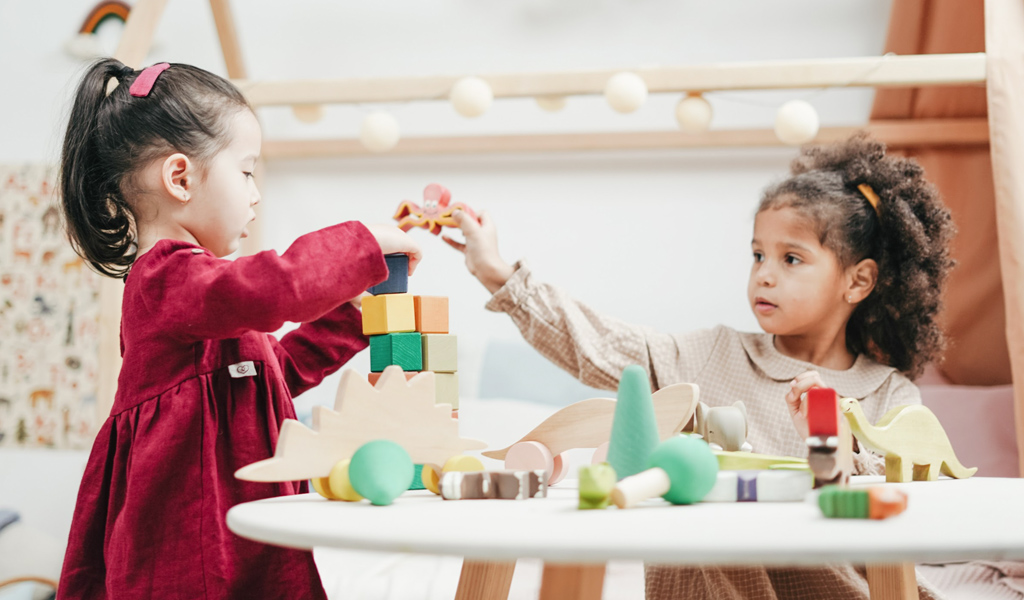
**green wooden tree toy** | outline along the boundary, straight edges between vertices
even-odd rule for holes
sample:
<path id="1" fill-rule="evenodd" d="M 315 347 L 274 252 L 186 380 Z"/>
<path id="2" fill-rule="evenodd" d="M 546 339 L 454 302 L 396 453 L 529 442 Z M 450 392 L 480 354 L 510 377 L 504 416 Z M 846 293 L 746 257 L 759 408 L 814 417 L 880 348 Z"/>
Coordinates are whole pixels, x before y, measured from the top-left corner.
<path id="1" fill-rule="evenodd" d="M 623 371 L 618 390 L 618 398 L 615 408 L 607 459 L 620 479 L 639 473 L 647 468 L 650 455 L 659 442 L 659 436 L 648 375 L 644 369 L 636 365 L 630 365 Z"/>

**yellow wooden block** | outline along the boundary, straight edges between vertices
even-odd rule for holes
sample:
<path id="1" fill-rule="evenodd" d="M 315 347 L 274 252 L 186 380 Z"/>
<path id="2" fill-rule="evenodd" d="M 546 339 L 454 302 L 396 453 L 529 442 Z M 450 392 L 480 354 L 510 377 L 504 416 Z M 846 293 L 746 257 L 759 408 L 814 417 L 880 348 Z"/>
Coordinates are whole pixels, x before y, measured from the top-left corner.
<path id="1" fill-rule="evenodd" d="M 458 370 L 457 351 L 457 336 L 449 334 L 421 334 L 422 352 L 422 370 L 440 373 L 454 373 Z"/>
<path id="2" fill-rule="evenodd" d="M 459 394 L 458 373 L 435 373 L 435 403 L 440 404 L 451 404 L 453 409 L 458 409 Z"/>
<path id="3" fill-rule="evenodd" d="M 375 296 L 367 296 L 362 299 L 362 322 L 364 335 L 379 335 L 402 332 L 414 332 L 416 327 L 414 297 L 410 294 L 383 294 Z"/>

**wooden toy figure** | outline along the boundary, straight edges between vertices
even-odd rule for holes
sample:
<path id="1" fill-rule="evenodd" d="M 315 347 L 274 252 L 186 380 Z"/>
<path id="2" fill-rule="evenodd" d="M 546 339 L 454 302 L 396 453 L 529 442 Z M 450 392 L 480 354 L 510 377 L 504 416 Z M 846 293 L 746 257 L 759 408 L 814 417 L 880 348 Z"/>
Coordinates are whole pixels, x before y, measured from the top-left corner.
<path id="1" fill-rule="evenodd" d="M 732 405 L 709 408 L 705 403 L 699 403 L 696 408 L 694 419 L 694 432 L 701 435 L 713 450 L 738 451 L 751 452 L 753 447 L 745 440 L 748 433 L 747 415 L 744 403 L 739 400 Z"/>
<path id="2" fill-rule="evenodd" d="M 831 388 L 812 388 L 807 393 L 808 451 L 808 463 L 814 475 L 815 487 L 820 487 L 827 484 L 847 484 L 853 472 L 852 436 L 848 425 L 840 418 L 837 393 Z"/>
<path id="3" fill-rule="evenodd" d="M 902 491 L 891 486 L 876 486 L 868 488 L 853 489 L 832 485 L 822 488 L 818 499 L 818 503 L 824 515 L 829 518 L 858 518 L 883 519 L 903 513 L 907 506 L 907 495 Z"/>
<path id="4" fill-rule="evenodd" d="M 393 218 L 398 222 L 398 226 L 406 232 L 415 227 L 425 228 L 435 235 L 439 234 L 443 227 L 458 227 L 452 216 L 455 210 L 461 210 L 471 217 L 477 219 L 476 215 L 468 205 L 461 203 L 449 204 L 451 196 L 449 190 L 438 184 L 430 184 L 425 189 L 423 193 L 424 202 L 422 207 L 409 201 L 403 201 L 399 206 Z"/>
<path id="5" fill-rule="evenodd" d="M 685 436 L 676 436 L 658 445 L 649 457 L 649 469 L 631 477 L 621 480 L 612 492 L 612 501 L 620 508 L 626 508 L 659 495 L 673 504 L 691 504 L 701 501 L 716 484 L 718 471 L 718 462 L 705 441 Z"/>
<path id="6" fill-rule="evenodd" d="M 579 509 L 604 509 L 609 505 L 612 492 L 617 482 L 617 478 L 614 468 L 607 462 L 580 467 L 578 481 Z"/>
<path id="7" fill-rule="evenodd" d="M 854 435 L 863 446 L 885 457 L 886 465 L 886 480 L 890 482 L 904 482 L 912 480 L 936 480 L 940 472 L 954 478 L 970 478 L 978 469 L 964 467 L 956 457 L 950 442 L 936 416 L 924 405 L 904 405 L 895 407 L 888 412 L 873 426 L 868 422 L 858 401 L 851 398 L 842 399 L 840 406 L 848 421 Z"/>
<path id="8" fill-rule="evenodd" d="M 440 482 L 441 496 L 446 500 L 487 499 L 507 499 L 512 500 L 547 497 L 546 474 L 542 471 L 506 471 L 449 472 L 444 474 Z"/>

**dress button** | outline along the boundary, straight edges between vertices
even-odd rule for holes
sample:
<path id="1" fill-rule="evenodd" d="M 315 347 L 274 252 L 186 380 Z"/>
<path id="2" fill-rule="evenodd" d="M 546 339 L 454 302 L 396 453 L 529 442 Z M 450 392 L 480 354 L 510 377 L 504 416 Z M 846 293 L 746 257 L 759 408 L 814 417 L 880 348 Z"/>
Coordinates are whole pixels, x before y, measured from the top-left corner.
<path id="1" fill-rule="evenodd" d="M 200 254 L 204 252 L 204 250 L 200 248 L 194 248 L 190 251 L 194 254 Z"/>

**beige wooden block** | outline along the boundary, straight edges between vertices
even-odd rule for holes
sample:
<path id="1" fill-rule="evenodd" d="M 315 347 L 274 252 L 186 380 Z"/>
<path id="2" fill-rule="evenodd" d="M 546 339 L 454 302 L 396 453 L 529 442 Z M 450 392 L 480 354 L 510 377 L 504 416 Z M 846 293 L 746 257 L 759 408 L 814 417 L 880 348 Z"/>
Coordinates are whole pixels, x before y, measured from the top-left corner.
<path id="1" fill-rule="evenodd" d="M 438 404 L 451 404 L 453 409 L 458 409 L 459 396 L 458 373 L 435 373 L 435 402 Z"/>
<path id="2" fill-rule="evenodd" d="M 454 373 L 458 370 L 457 365 L 457 336 L 449 334 L 423 334 L 421 338 L 423 363 L 422 370 L 440 373 Z"/>

